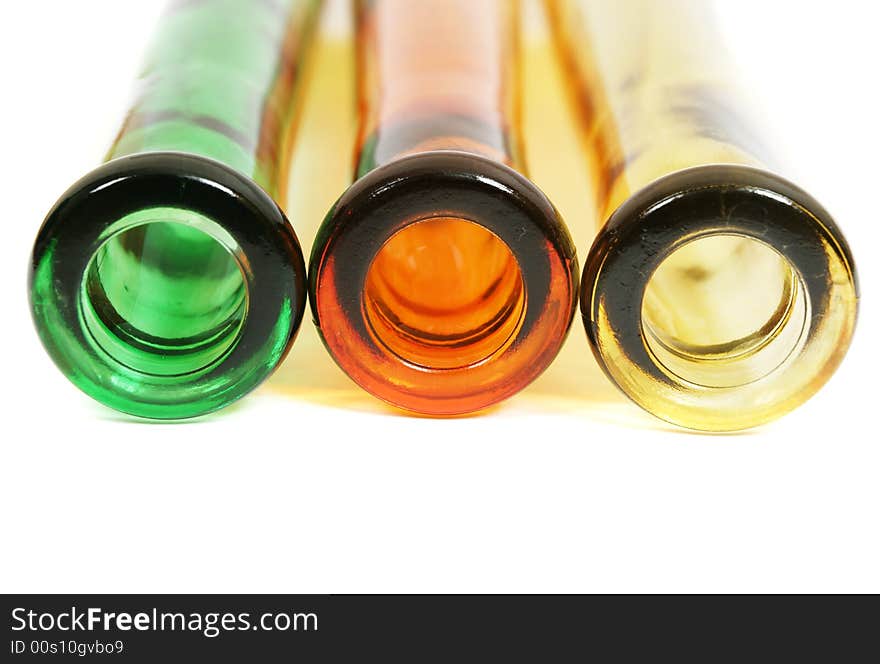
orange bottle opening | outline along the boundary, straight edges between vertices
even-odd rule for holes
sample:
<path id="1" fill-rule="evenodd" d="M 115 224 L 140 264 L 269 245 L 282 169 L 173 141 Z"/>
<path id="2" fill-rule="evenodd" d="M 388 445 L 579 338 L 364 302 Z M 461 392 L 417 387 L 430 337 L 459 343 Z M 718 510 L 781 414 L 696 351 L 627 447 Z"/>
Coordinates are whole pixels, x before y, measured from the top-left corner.
<path id="1" fill-rule="evenodd" d="M 365 313 L 372 333 L 381 344 L 405 362 L 435 370 L 466 367 L 483 361 L 506 348 L 512 341 L 521 325 L 525 308 L 525 291 L 520 267 L 506 244 L 488 229 L 464 219 L 442 217 L 416 222 L 399 231 L 385 243 L 375 257 L 367 273 L 364 296 Z"/>

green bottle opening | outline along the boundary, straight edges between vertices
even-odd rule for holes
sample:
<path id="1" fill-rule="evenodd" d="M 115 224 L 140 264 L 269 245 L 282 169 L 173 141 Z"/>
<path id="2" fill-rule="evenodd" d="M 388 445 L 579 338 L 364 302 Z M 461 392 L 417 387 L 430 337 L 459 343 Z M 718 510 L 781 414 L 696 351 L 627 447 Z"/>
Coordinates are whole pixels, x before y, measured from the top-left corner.
<path id="1" fill-rule="evenodd" d="M 50 212 L 36 239 L 31 268 L 31 304 L 36 327 L 53 360 L 79 388 L 108 406 L 139 416 L 161 419 L 187 418 L 215 410 L 246 394 L 266 378 L 287 353 L 300 324 L 305 304 L 305 265 L 296 237 L 277 204 L 251 179 L 212 159 L 181 153 L 145 153 L 116 159 L 104 164 L 68 190 Z"/>
<path id="2" fill-rule="evenodd" d="M 212 222 L 192 211 L 152 208 L 129 215 L 118 222 L 124 229 L 110 237 L 93 256 L 82 285 L 81 306 L 85 324 L 96 343 L 108 356 L 136 371 L 159 376 L 182 376 L 207 369 L 224 357 L 236 342 L 247 310 L 247 294 L 244 277 L 233 247 L 217 240 L 203 229 Z"/>

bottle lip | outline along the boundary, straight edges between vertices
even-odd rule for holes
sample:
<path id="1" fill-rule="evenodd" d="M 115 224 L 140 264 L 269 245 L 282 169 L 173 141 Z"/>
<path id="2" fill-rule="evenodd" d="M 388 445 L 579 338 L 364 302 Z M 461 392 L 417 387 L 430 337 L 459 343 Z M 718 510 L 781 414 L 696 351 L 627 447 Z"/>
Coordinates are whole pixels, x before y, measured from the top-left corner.
<path id="1" fill-rule="evenodd" d="M 265 379 L 289 351 L 302 318 L 306 295 L 306 270 L 298 240 L 280 208 L 255 182 L 220 162 L 188 153 L 158 152 L 129 155 L 106 162 L 75 183 L 61 196 L 46 217 L 34 243 L 28 281 L 32 317 L 43 344 L 63 373 L 83 391 L 106 405 L 129 414 L 154 419 L 181 419 L 201 415 L 222 407 L 249 392 Z M 136 371 L 111 358 L 94 341 L 82 314 L 81 288 L 94 255 L 109 238 L 120 232 L 119 221 L 135 211 L 163 207 L 190 210 L 207 220 L 201 228 L 236 256 L 249 302 L 235 342 L 226 355 L 203 370 L 180 376 L 157 376 Z"/>
<path id="2" fill-rule="evenodd" d="M 857 315 L 858 287 L 851 249 L 830 214 L 803 189 L 776 174 L 746 165 L 712 164 L 679 171 L 654 181 L 627 199 L 612 215 L 601 230 L 587 258 L 581 284 L 581 313 L 591 346 L 603 370 L 621 390 L 642 407 L 665 420 L 684 427 L 709 431 L 731 431 L 752 427 L 779 417 L 807 400 L 827 381 L 842 359 L 851 339 Z M 693 384 L 666 369 L 647 343 L 642 322 L 642 303 L 647 285 L 658 266 L 675 251 L 693 240 L 720 235 L 732 235 L 757 240 L 778 252 L 787 262 L 804 293 L 806 310 L 799 344 L 780 365 L 746 384 L 715 387 Z"/>
<path id="3" fill-rule="evenodd" d="M 538 376 L 555 357 L 569 329 L 577 301 L 577 261 L 573 242 L 557 210 L 535 184 L 502 163 L 470 153 L 445 150 L 406 155 L 365 174 L 342 195 L 325 218 L 314 244 L 309 267 L 310 304 L 316 325 L 334 360 L 364 389 L 386 402 L 411 411 L 433 415 L 456 415 L 483 409 L 514 394 Z M 520 268 L 525 296 L 523 319 L 511 343 L 483 361 L 463 367 L 436 369 L 413 365 L 388 350 L 371 332 L 363 302 L 367 275 L 375 256 L 392 236 L 412 224 L 441 216 L 469 221 L 489 230 L 507 246 Z"/>

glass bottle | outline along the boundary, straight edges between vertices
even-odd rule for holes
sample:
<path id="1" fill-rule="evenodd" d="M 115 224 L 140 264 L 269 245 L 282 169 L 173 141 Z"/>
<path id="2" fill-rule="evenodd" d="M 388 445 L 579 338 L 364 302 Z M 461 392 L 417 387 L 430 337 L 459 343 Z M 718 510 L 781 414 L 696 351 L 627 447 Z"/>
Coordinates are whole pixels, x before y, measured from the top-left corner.
<path id="1" fill-rule="evenodd" d="M 304 259 L 296 237 L 279 206 L 286 181 L 286 156 L 303 59 L 318 17 L 318 1 L 251 2 L 244 0 L 182 0 L 171 4 L 162 18 L 139 81 L 137 97 L 103 165 L 86 175 L 61 196 L 42 224 L 33 249 L 29 287 L 33 319 L 42 342 L 58 367 L 79 388 L 107 406 L 138 416 L 165 419 L 193 417 L 223 407 L 256 387 L 286 355 L 301 322 L 306 296 Z"/>
<path id="2" fill-rule="evenodd" d="M 844 356 L 854 329 L 858 298 L 852 254 L 830 214 L 804 190 L 776 174 L 776 160 L 746 112 L 748 95 L 737 88 L 706 3 L 684 0 L 617 0 L 548 0 L 551 19 L 594 163 L 596 207 L 604 223 L 587 258 L 581 286 L 581 310 L 592 348 L 608 376 L 641 407 L 670 422 L 699 430 L 737 430 L 770 421 L 803 403 L 825 383 Z"/>
<path id="3" fill-rule="evenodd" d="M 521 174 L 517 25 L 516 3 L 499 0 L 423 0 L 377 0 L 356 3 L 360 125 L 355 182 L 330 210 L 316 238 L 309 266 L 311 308 L 323 341 L 340 367 L 365 390 L 395 406 L 430 415 L 453 415 L 479 410 L 510 396 L 530 383 L 554 358 L 567 334 L 576 304 L 577 265 L 573 243 L 557 211 L 539 189 Z"/>

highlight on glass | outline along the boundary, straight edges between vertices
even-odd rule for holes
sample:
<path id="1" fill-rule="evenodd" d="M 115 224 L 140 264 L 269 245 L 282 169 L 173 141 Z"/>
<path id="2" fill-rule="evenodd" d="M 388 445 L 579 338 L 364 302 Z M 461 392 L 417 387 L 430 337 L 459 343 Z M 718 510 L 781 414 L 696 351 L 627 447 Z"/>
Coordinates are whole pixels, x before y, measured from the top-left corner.
<path id="1" fill-rule="evenodd" d="M 479 410 L 510 396 L 529 384 L 555 357 L 569 329 L 576 303 L 577 267 L 574 246 L 558 212 L 538 188 L 521 174 L 517 27 L 516 2 L 460 0 L 376 0 L 356 3 L 356 16 L 360 125 L 355 182 L 330 210 L 317 236 L 309 266 L 311 309 L 325 345 L 340 367 L 364 389 L 391 404 L 424 414 L 453 415 Z"/>
<path id="2" fill-rule="evenodd" d="M 747 116 L 746 95 L 738 92 L 709 8 L 694 0 L 617 0 L 547 0 L 549 12 L 593 161 L 597 212 L 603 225 L 586 261 L 581 288 L 581 310 L 592 348 L 608 376 L 641 407 L 670 422 L 699 430 L 738 430 L 770 421 L 803 403 L 827 381 L 843 358 L 854 330 L 858 298 L 852 252 L 830 214 L 803 189 L 777 175 L 776 159 Z"/>
<path id="3" fill-rule="evenodd" d="M 41 340 L 57 366 L 79 388 L 105 405 L 138 416 L 163 419 L 190 418 L 222 407 L 255 388 L 286 355 L 300 324 L 306 300 L 306 268 L 297 238 L 279 206 L 286 184 L 288 141 L 292 129 L 302 64 L 317 20 L 320 3 L 312 0 L 289 0 L 271 3 L 242 0 L 175 1 L 164 14 L 141 76 L 137 98 L 103 164 L 65 191 L 46 218 L 33 247 L 29 285 L 33 318 Z"/>

